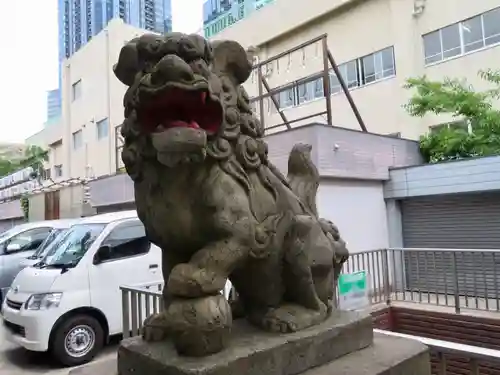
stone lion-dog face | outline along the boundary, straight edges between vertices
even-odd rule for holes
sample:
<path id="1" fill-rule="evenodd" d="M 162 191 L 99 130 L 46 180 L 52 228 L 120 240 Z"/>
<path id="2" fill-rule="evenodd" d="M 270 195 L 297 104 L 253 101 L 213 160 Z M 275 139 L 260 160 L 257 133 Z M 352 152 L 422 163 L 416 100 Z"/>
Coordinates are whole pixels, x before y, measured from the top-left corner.
<path id="1" fill-rule="evenodd" d="M 159 36 L 147 34 L 132 40 L 123 47 L 113 71 L 120 81 L 129 87 L 124 99 L 126 121 L 122 129 L 125 141 L 132 142 L 144 137 L 150 140 L 157 159 L 163 166 L 173 167 L 181 163 L 203 162 L 207 154 L 217 159 L 222 156 L 221 141 L 234 139 L 236 118 L 241 111 L 252 117 L 248 102 L 248 97 L 240 85 L 249 77 L 252 67 L 246 52 L 238 43 L 229 41 L 210 43 L 200 36 L 173 33 L 163 36 Z M 127 168 L 133 170 L 133 165 L 138 157 L 134 152 L 125 150 L 122 157 Z M 254 124 L 255 136 L 262 136 L 264 131 Z M 236 112 L 233 107 L 239 107 Z"/>

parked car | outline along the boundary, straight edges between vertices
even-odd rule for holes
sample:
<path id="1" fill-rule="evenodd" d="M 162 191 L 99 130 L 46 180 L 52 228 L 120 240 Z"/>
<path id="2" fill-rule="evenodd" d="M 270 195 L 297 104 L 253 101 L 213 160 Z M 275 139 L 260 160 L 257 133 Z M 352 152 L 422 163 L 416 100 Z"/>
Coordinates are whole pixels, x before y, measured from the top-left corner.
<path id="1" fill-rule="evenodd" d="M 79 217 L 78 219 L 62 219 L 53 221 L 53 228 L 49 235 L 45 239 L 41 244 L 35 251 L 34 253 L 25 258 L 20 261 L 20 269 L 30 266 L 32 266 L 42 260 L 46 253 L 50 251 L 64 235 L 67 230 L 73 225 L 81 221 Z"/>
<path id="2" fill-rule="evenodd" d="M 51 220 L 49 221 L 43 221 L 21 224 L 14 227 L 0 235 L 0 298 L 3 299 L 15 277 L 21 269 L 21 261 L 28 256 L 32 255 L 50 234 L 53 231 L 54 227 L 58 225 L 57 220 Z"/>
<path id="3" fill-rule="evenodd" d="M 146 238 L 144 226 L 139 220 L 135 211 L 128 211 L 101 215 L 85 218 L 70 228 L 59 242 L 54 252 L 46 255 L 44 259 L 33 267 L 24 268 L 15 278 L 3 304 L 3 318 L 9 340 L 18 344 L 29 350 L 41 352 L 48 351 L 61 363 L 68 366 L 80 365 L 90 361 L 108 341 L 109 337 L 122 332 L 122 310 L 120 285 L 137 285 L 154 282 L 161 279 L 161 250 Z"/>

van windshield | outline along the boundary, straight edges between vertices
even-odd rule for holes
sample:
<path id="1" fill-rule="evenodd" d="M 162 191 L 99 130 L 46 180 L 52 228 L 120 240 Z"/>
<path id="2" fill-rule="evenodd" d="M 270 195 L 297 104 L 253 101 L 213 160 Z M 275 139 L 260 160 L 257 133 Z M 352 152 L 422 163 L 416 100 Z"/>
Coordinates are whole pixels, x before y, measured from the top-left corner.
<path id="1" fill-rule="evenodd" d="M 78 263 L 88 250 L 95 240 L 102 232 L 106 226 L 106 224 L 77 224 L 65 232 L 51 247 L 42 260 L 40 265 L 47 267 L 75 267 Z"/>
<path id="2" fill-rule="evenodd" d="M 31 258 L 33 259 L 37 259 L 42 257 L 46 251 L 47 250 L 55 243 L 58 238 L 63 236 L 63 232 L 64 232 L 68 229 L 53 229 L 50 233 L 37 249 Z"/>

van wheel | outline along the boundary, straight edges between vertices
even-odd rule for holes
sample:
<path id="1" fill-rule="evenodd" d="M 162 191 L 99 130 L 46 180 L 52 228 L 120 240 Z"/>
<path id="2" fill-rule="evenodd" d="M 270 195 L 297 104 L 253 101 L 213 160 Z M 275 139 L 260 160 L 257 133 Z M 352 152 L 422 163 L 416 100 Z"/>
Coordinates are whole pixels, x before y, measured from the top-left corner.
<path id="1" fill-rule="evenodd" d="M 102 348 L 104 343 L 104 334 L 103 329 L 98 321 L 91 316 L 83 315 L 79 315 L 71 317 L 58 326 L 54 334 L 54 338 L 51 349 L 53 356 L 61 363 L 66 366 L 78 366 L 90 362 Z"/>

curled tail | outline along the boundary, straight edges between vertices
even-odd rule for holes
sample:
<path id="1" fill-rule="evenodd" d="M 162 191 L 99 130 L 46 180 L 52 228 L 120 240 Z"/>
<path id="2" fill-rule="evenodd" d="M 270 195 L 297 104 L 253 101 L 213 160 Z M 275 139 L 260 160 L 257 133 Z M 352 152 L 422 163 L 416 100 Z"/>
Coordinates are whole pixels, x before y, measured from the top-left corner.
<path id="1" fill-rule="evenodd" d="M 312 161 L 311 156 L 312 149 L 311 145 L 299 143 L 295 145 L 290 153 L 288 161 L 288 173 L 287 177 L 289 185 L 291 189 L 314 216 L 318 217 L 316 202 L 317 191 L 319 186 L 319 173 L 317 168 Z"/>

